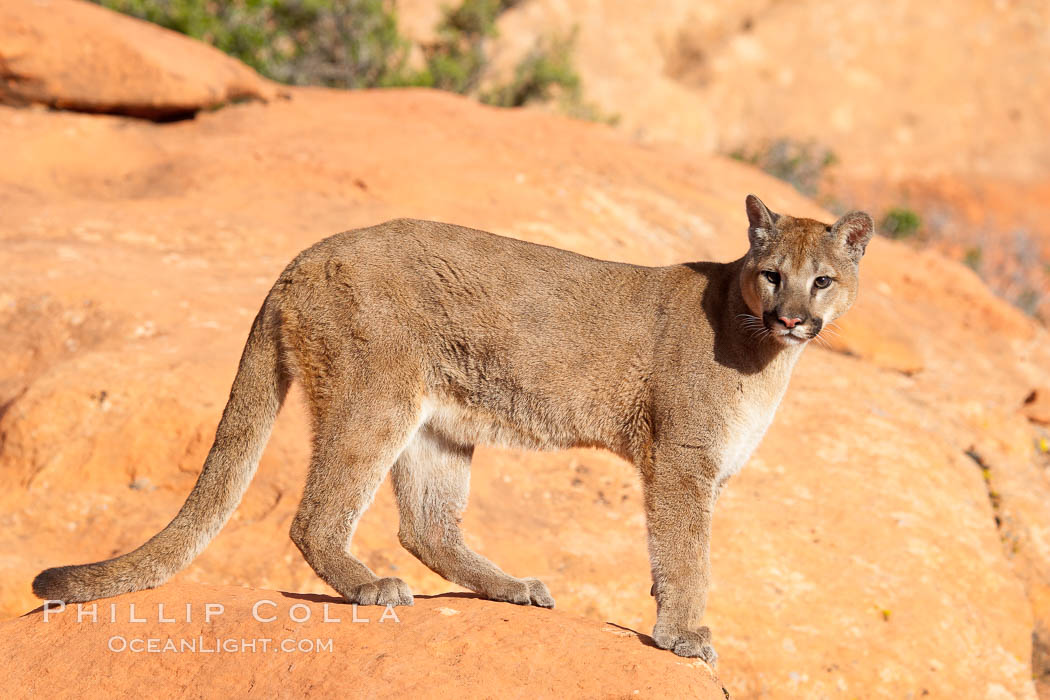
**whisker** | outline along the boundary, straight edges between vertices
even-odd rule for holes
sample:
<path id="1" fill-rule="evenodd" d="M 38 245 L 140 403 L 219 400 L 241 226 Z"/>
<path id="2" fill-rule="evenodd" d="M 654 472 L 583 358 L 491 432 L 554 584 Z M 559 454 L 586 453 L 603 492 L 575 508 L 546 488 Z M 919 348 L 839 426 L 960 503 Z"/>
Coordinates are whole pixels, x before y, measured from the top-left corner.
<path id="1" fill-rule="evenodd" d="M 769 329 L 765 325 L 761 318 L 752 314 L 744 313 L 735 315 L 743 331 L 748 334 L 749 340 L 755 341 L 759 343 L 764 342 L 769 333 Z"/>

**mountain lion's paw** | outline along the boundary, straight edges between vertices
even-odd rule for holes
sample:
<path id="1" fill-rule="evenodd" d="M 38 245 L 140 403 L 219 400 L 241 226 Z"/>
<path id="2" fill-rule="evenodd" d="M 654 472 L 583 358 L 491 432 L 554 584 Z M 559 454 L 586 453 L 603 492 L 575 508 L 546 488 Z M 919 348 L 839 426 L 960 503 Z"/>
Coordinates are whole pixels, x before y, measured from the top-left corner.
<path id="1" fill-rule="evenodd" d="M 345 596 L 348 602 L 363 605 L 404 605 L 409 606 L 413 605 L 413 596 L 409 587 L 402 579 L 394 577 L 384 577 L 374 581 L 358 585 L 349 591 L 349 595 Z"/>
<path id="2" fill-rule="evenodd" d="M 554 608 L 554 601 L 547 588 L 542 582 L 535 578 L 521 579 L 508 578 L 499 581 L 485 592 L 486 597 L 492 600 L 514 603 L 520 605 L 535 605 L 541 607 Z"/>
<path id="3" fill-rule="evenodd" d="M 531 604 L 538 607 L 551 608 L 555 608 L 555 602 L 546 585 L 538 579 L 534 578 L 527 578 L 522 580 L 528 585 Z"/>
<path id="4" fill-rule="evenodd" d="M 711 632 L 707 626 L 702 626 L 695 631 L 689 630 L 672 630 L 662 629 L 658 626 L 654 631 L 653 637 L 658 647 L 672 651 L 679 656 L 700 658 L 712 667 L 716 664 L 718 656 L 711 642 Z"/>

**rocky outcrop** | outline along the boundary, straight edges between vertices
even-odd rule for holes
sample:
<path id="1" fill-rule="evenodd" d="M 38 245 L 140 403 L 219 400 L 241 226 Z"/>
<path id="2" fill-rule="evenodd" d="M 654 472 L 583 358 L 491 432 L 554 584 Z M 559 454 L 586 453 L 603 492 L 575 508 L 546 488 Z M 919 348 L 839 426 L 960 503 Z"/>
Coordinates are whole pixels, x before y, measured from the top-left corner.
<path id="1" fill-rule="evenodd" d="M 277 87 L 257 75 L 254 71 L 216 49 L 166 29 L 78 0 L 9 0 L 0 5 L 0 103 L 17 105 L 34 104 L 85 112 L 118 114 L 162 120 L 191 116 L 201 110 L 241 100 L 269 100 L 277 94 Z"/>

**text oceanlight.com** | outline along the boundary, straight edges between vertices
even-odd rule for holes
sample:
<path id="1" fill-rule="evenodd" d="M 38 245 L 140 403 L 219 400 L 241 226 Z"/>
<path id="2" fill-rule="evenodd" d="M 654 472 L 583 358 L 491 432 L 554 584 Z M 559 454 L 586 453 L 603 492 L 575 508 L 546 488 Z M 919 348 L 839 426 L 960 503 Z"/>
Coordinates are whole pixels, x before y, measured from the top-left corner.
<path id="1" fill-rule="evenodd" d="M 211 638 L 201 636 L 193 638 L 126 637 L 122 635 L 114 635 L 108 639 L 107 645 L 109 650 L 116 653 L 274 653 L 308 653 L 323 652 L 332 653 L 334 648 L 332 639 L 262 638 Z"/>

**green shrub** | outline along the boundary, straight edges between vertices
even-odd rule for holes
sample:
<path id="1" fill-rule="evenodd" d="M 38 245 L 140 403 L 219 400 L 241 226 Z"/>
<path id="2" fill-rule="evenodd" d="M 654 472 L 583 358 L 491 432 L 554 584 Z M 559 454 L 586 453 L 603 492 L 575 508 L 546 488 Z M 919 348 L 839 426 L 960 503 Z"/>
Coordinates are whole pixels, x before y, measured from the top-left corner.
<path id="1" fill-rule="evenodd" d="M 508 82 L 496 85 L 482 92 L 478 97 L 483 103 L 503 107 L 518 107 L 533 103 L 554 101 L 560 112 L 573 118 L 615 125 L 619 119 L 618 115 L 606 113 L 596 105 L 584 99 L 581 80 L 573 64 L 572 57 L 575 48 L 576 30 L 566 36 L 547 36 L 540 39 L 517 65 L 512 76 Z"/>
<path id="2" fill-rule="evenodd" d="M 213 0 L 94 0 L 107 8 L 147 20 L 211 44 L 251 66 L 267 77 L 286 83 L 352 88 L 405 83 L 404 63 L 409 45 L 399 34 L 391 0 L 235 0 L 220 2 Z"/>
<path id="3" fill-rule="evenodd" d="M 484 40 L 497 36 L 496 23 L 499 15 L 512 4 L 506 0 L 464 0 L 459 6 L 444 8 L 442 18 L 437 27 L 437 40 L 422 48 L 426 59 L 426 67 L 420 75 L 417 83 L 440 89 L 465 94 L 475 91 L 487 63 L 487 57 L 484 50 Z"/>
<path id="4" fill-rule="evenodd" d="M 975 247 L 972 247 L 966 250 L 963 260 L 964 264 L 976 272 L 980 273 L 983 257 L 983 249 L 979 246 Z"/>
<path id="5" fill-rule="evenodd" d="M 787 182 L 801 193 L 811 197 L 816 195 L 825 170 L 837 162 L 837 158 L 832 151 L 814 142 L 805 142 L 788 139 L 778 139 L 750 151 L 741 148 L 728 153 L 731 158 L 754 165 L 771 175 Z"/>
<path id="6" fill-rule="evenodd" d="M 520 107 L 532 102 L 546 101 L 554 97 L 554 92 L 560 92 L 563 98 L 580 99 L 580 79 L 573 66 L 571 57 L 575 40 L 575 34 L 565 38 L 549 38 L 539 41 L 516 67 L 512 78 L 508 83 L 493 88 L 480 96 L 481 101 L 492 105 L 506 107 Z"/>
<path id="7" fill-rule="evenodd" d="M 887 212 L 880 225 L 880 231 L 889 238 L 900 239 L 912 237 L 918 232 L 922 224 L 920 216 L 912 210 L 904 207 L 894 207 Z"/>

